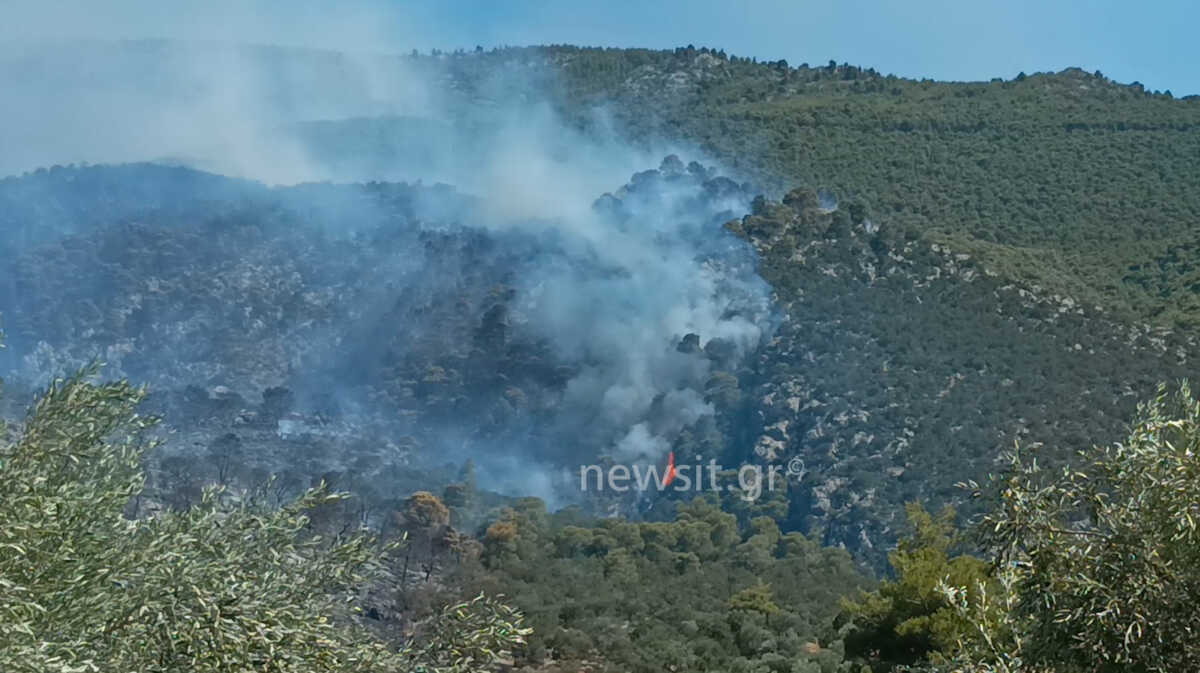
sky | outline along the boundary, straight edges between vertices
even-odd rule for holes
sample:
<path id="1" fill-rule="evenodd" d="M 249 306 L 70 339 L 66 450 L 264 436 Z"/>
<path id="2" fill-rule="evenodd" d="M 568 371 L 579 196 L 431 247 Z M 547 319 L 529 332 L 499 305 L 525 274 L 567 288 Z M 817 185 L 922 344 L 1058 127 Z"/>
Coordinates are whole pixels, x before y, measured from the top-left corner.
<path id="1" fill-rule="evenodd" d="M 558 43 L 597 46 L 671 48 L 688 44 L 724 49 L 727 53 L 767 60 L 786 59 L 790 64 L 844 62 L 906 77 L 948 80 L 983 80 L 1078 66 L 1124 82 L 1140 81 L 1150 90 L 1170 90 L 1177 96 L 1200 94 L 1200 42 L 1193 33 L 1200 24 L 1200 4 L 1181 0 L 1064 2 L 1057 0 L 908 0 L 901 2 L 858 0 L 663 0 L 505 0 L 414 2 L 395 0 L 224 0 L 163 2 L 143 0 L 0 0 L 0 40 L 57 37 L 135 38 L 159 37 L 286 44 L 350 50 L 405 51 Z"/>

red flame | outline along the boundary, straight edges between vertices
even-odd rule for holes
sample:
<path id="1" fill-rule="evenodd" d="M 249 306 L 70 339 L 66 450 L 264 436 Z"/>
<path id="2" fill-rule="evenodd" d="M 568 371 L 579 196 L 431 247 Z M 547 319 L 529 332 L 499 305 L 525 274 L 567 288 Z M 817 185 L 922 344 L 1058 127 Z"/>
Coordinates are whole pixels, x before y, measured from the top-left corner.
<path id="1" fill-rule="evenodd" d="M 676 476 L 676 471 L 674 454 L 673 451 L 668 454 L 668 463 L 662 486 L 665 488 L 673 482 Z"/>

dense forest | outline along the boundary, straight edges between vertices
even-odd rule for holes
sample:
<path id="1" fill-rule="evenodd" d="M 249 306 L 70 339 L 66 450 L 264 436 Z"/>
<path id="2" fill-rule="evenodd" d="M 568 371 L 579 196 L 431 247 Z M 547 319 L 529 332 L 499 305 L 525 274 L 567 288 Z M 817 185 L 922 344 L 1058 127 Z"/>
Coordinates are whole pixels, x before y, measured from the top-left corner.
<path id="1" fill-rule="evenodd" d="M 1197 665 L 1196 534 L 1200 407 L 1180 380 L 1193 376 L 1200 314 L 1200 192 L 1200 103 L 1075 69 L 967 84 L 908 80 L 851 65 L 759 62 L 703 47 L 658 51 L 553 46 L 420 54 L 383 59 L 438 84 L 454 115 L 442 120 L 395 114 L 286 122 L 282 128 L 345 180 L 274 186 L 167 162 L 47 167 L 0 180 L 0 317 L 4 320 L 1 540 L 0 667 L 6 670 L 782 671 L 1168 671 Z M 358 179 L 414 155 L 437 176 L 480 164 L 509 102 L 537 98 L 565 122 L 559 141 L 615 135 L 646 153 L 680 149 L 597 193 L 579 210 L 533 217 L 462 186 Z M 663 464 L 723 464 L 709 491 L 580 492 L 580 464 Z M 253 47 L 252 58 L 352 77 L 354 65 L 335 53 Z M 748 498 L 735 466 L 795 466 L 781 485 Z M 130 43 L 113 49 L 161 54 L 170 44 Z M 616 391 L 646 400 L 615 405 Z"/>
<path id="2" fill-rule="evenodd" d="M 962 252 L 979 256 L 998 272 L 1105 309 L 1168 326 L 1195 327 L 1197 275 L 1187 258 L 1197 245 L 1194 223 L 1200 211 L 1192 181 L 1197 153 L 1200 99 L 1174 100 L 1169 92 L 1153 93 L 1077 69 L 974 84 L 904 80 L 846 64 L 791 68 L 784 63 L 755 64 L 714 54 L 684 50 L 640 63 L 637 53 L 609 51 L 562 55 L 571 83 L 600 81 L 596 96 L 626 95 L 637 102 L 639 90 L 592 73 L 613 71 L 629 73 L 620 81 L 692 71 L 696 88 L 664 102 L 646 100 L 643 109 L 630 107 L 630 124 L 647 123 L 646 134 L 671 129 L 777 190 L 804 184 L 863 199 L 890 222 L 915 227 Z"/>

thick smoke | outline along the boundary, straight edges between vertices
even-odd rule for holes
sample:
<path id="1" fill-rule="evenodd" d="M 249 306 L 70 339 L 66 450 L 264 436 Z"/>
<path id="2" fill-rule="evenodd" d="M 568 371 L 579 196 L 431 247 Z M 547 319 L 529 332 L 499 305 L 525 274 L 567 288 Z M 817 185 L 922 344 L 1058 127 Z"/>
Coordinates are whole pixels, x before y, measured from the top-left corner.
<path id="1" fill-rule="evenodd" d="M 529 433 L 485 441 L 442 421 L 442 457 L 474 457 L 487 472 L 488 461 L 525 491 L 564 464 L 605 455 L 627 462 L 660 460 L 681 430 L 713 412 L 703 388 L 714 367 L 731 368 L 769 335 L 769 290 L 755 273 L 753 254 L 721 225 L 748 209 L 745 190 L 698 164 L 663 157 L 671 147 L 630 147 L 595 110 L 586 130 L 561 120 L 551 71 L 536 52 L 485 71 L 472 54 L 433 58 L 197 43 L 93 41 L 0 47 L 0 83 L 10 104 L 0 114 L 0 173 L 16 174 L 52 164 L 157 161 L 279 186 L 310 182 L 418 181 L 450 184 L 469 199 L 413 198 L 400 218 L 383 199 L 327 188 L 268 189 L 251 181 L 207 186 L 191 172 L 183 196 L 174 178 L 136 199 L 159 215 L 186 200 L 254 203 L 253 214 L 274 201 L 291 215 L 278 223 L 256 222 L 259 231 L 293 231 L 298 216 L 312 232 L 296 248 L 326 240 L 330 254 L 362 255 L 357 279 L 340 267 L 292 267 L 276 281 L 298 295 L 339 287 L 338 319 L 319 326 L 297 321 L 283 342 L 277 381 L 252 380 L 218 355 L 230 335 L 212 335 L 202 344 L 190 316 L 148 315 L 141 321 L 178 320 L 176 351 L 154 351 L 129 336 L 87 334 L 93 351 L 109 359 L 158 354 L 138 372 L 182 385 L 285 383 L 353 396 L 355 387 L 371 377 L 386 332 L 393 359 L 437 339 L 438 322 L 392 324 L 399 306 L 468 295 L 480 276 L 469 246 L 437 253 L 436 235 L 468 229 L 481 233 L 508 269 L 514 295 L 490 308 L 483 294 L 469 301 L 501 330 L 545 347 L 565 373 L 550 415 L 533 416 Z M 92 196 L 86 207 L 67 204 L 52 219 L 26 201 L 13 210 L 3 245 L 16 258 L 57 237 L 88 234 L 104 217 L 84 215 L 104 200 Z M 213 261 L 235 287 L 237 275 L 283 263 L 266 248 L 253 262 Z M 19 311 L 33 289 L 9 278 L 0 284 L 0 313 Z M 28 370 L 65 364 L 45 356 L 49 345 L 14 344 Z M 5 181 L 9 200 L 46 198 L 33 176 Z M 142 214 L 116 206 L 108 221 L 132 223 Z M 403 222 L 402 242 L 369 242 Z M 229 239 L 227 250 L 255 250 L 255 239 Z M 268 321 L 246 318 L 244 330 L 273 328 Z M 102 298 L 79 296 L 77 306 L 104 307 Z M 226 312 L 254 314 L 250 299 Z M 319 360 L 327 365 L 311 376 L 300 368 Z M 185 367 L 188 357 L 226 364 Z"/>
<path id="2" fill-rule="evenodd" d="M 770 314 L 765 284 L 754 275 L 753 260 L 740 244 L 721 229 L 722 217 L 746 207 L 737 197 L 695 193 L 695 176 L 685 174 L 682 165 L 667 160 L 662 170 L 639 174 L 631 185 L 601 201 L 617 212 L 594 212 L 569 222 L 587 251 L 582 254 L 536 267 L 529 276 L 520 306 L 529 321 L 553 336 L 552 343 L 567 359 L 588 363 L 566 386 L 567 406 L 592 413 L 592 432 L 616 431 L 619 436 L 603 438 L 615 444 L 614 457 L 624 461 L 663 458 L 676 432 L 713 411 L 701 393 L 712 363 L 680 347 L 688 335 L 696 335 L 698 349 L 723 343 L 735 360 L 757 347 L 766 334 Z M 657 407 L 654 420 L 647 417 L 652 407 Z"/>

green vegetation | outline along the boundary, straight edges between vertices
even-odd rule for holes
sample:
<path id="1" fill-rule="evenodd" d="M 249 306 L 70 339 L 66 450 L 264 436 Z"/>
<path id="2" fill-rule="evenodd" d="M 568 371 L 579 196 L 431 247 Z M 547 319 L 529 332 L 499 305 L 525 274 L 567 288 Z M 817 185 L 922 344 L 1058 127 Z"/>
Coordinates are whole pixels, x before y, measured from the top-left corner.
<path id="1" fill-rule="evenodd" d="M 438 498 L 433 493 L 361 488 L 355 497 L 287 484 L 267 508 L 259 472 L 231 466 L 242 448 L 235 433 L 221 434 L 204 453 L 151 464 L 156 483 L 146 486 L 143 471 L 154 421 L 134 413 L 145 393 L 125 383 L 92 384 L 92 370 L 52 385 L 22 424 L 0 433 L 0 665 L 4 671 L 477 670 L 513 665 L 547 670 L 813 672 L 888 670 L 1115 672 L 1199 671 L 1200 406 L 1187 387 L 1139 407 L 1131 431 L 1125 421 L 1148 387 L 1190 374 L 1200 316 L 1200 190 L 1200 105 L 1075 70 L 983 83 L 917 83 L 846 65 L 793 68 L 689 48 L 668 52 L 551 47 L 421 60 L 484 92 L 492 68 L 523 61 L 551 66 L 531 76 L 530 88 L 553 87 L 561 110 L 584 126 L 600 102 L 637 138 L 697 144 L 781 199 L 759 198 L 751 213 L 726 225 L 754 246 L 786 320 L 753 365 L 714 372 L 705 392 L 716 413 L 686 429 L 672 448 L 683 462 L 704 454 L 735 464 L 804 458 L 803 486 L 748 504 L 733 496 L 687 500 L 665 493 L 639 521 L 591 517 L 572 507 L 552 514 L 538 498 L 507 499 L 478 491 L 470 468 Z M 391 404 L 455 419 L 466 384 L 505 384 L 498 420 L 526 413 L 527 394 L 562 383 L 538 346 L 504 351 L 502 310 L 483 320 L 445 300 L 443 324 L 382 393 Z M 266 434 L 292 409 L 291 391 L 273 387 L 260 408 Z M 995 485 L 976 485 L 1013 443 L 1022 444 Z M 123 259 L 102 269 L 125 274 L 141 292 L 142 272 L 122 245 Z M 383 122 L 368 126 L 350 154 L 390 132 Z M 469 341 L 476 347 L 454 368 L 445 344 Z M 474 249 L 448 236 L 423 239 L 432 250 Z M 857 569 L 850 553 L 887 574 L 877 585 Z M 981 523 L 961 535 L 951 503 Z M 381 520 L 380 541 L 358 530 L 363 520 Z M 65 311 L 47 305 L 42 321 L 59 321 Z M 959 479 L 979 496 L 962 501 Z M 178 245 L 180 259 L 203 247 Z"/>
<path id="2" fill-rule="evenodd" d="M 1154 400 L 1140 406 L 1127 441 L 1079 453 L 1079 464 L 1061 471 L 1045 470 L 1029 452 L 1014 452 L 999 486 L 999 504 L 979 523 L 985 545 L 993 552 L 1005 592 L 992 596 L 990 604 L 964 594 L 964 586 L 950 581 L 943 591 L 970 617 L 1004 605 L 1001 620 L 975 618 L 980 636 L 966 641 L 959 655 L 981 663 L 979 670 L 1016 670 L 1022 666 L 1061 671 L 1144 671 L 1157 673 L 1197 669 L 1200 664 L 1200 608 L 1196 601 L 1200 575 L 1200 405 L 1186 383 L 1172 396 L 1163 386 Z"/>
<path id="3" fill-rule="evenodd" d="M 797 188 L 778 201 L 758 200 L 752 213 L 727 225 L 753 242 L 761 257 L 760 273 L 774 287 L 788 319 L 764 354 L 764 366 L 741 384 L 766 430 L 755 446 L 782 462 L 798 455 L 811 473 L 802 487 L 789 492 L 789 514 L 782 527 L 802 530 L 826 544 L 843 544 L 885 569 L 887 544 L 867 545 L 894 538 L 903 525 L 903 503 L 920 501 L 936 508 L 952 503 L 968 516 L 978 511 L 979 502 L 965 502 L 953 484 L 993 472 L 996 458 L 1016 441 L 1045 443 L 1044 460 L 1060 466 L 1074 447 L 1112 442 L 1122 436 L 1138 399 L 1152 393 L 1157 381 L 1185 378 L 1192 370 L 1193 335 L 1133 328 L 1066 298 L 1034 293 L 988 270 L 979 260 L 932 242 L 915 229 L 877 224 L 874 212 L 861 201 L 847 199 L 836 212 L 821 208 L 817 192 Z M 747 459 L 744 451 L 731 459 Z"/>
<path id="4" fill-rule="evenodd" d="M 845 671 L 842 637 L 833 626 L 839 598 L 867 585 L 845 551 L 823 547 L 798 533 L 782 534 L 772 519 L 759 516 L 740 528 L 736 517 L 706 499 L 680 504 L 672 521 L 634 522 L 619 519 L 587 520 L 571 509 L 548 515 L 541 501 L 526 498 L 499 512 L 484 534 L 481 566 L 464 568 L 460 580 L 470 587 L 512 595 L 534 629 L 527 655 L 532 662 L 594 661 L 613 671 Z"/>
<path id="5" fill-rule="evenodd" d="M 672 522 L 589 521 L 570 509 L 551 516 L 537 499 L 519 500 L 487 517 L 478 543 L 449 529 L 451 515 L 465 515 L 427 492 L 408 497 L 396 519 L 407 541 L 380 545 L 365 534 L 318 534 L 341 529 L 357 512 L 340 506 L 348 496 L 312 489 L 278 510 L 262 507 L 252 492 L 207 488 L 198 504 L 169 510 L 146 501 L 140 460 L 153 445 L 145 439 L 155 422 L 134 412 L 146 393 L 123 382 L 94 384 L 91 369 L 51 385 L 0 455 L 5 476 L 0 513 L 0 663 L 5 671 L 137 670 L 142 671 L 477 671 L 508 659 L 514 647 L 531 663 L 592 660 L 624 670 L 844 671 L 841 639 L 832 627 L 839 597 L 866 585 L 843 550 L 823 549 L 796 532 L 784 535 L 769 517 L 755 518 L 743 532 L 735 516 L 702 499 L 682 506 Z M 452 579 L 451 596 L 484 592 L 419 619 L 416 638 L 392 645 L 362 619 L 362 592 L 399 596 L 412 608 L 420 585 L 442 597 L 441 579 Z M 524 628 L 522 612 L 482 596 L 500 592 L 514 596 L 537 630 Z M 469 480 L 447 490 L 460 505 L 478 501 Z"/>
<path id="6" fill-rule="evenodd" d="M 777 194 L 796 184 L 827 188 L 843 199 L 867 199 L 879 223 L 915 229 L 976 258 L 1001 275 L 1129 317 L 1171 326 L 1200 326 L 1200 270 L 1192 259 L 1199 248 L 1200 192 L 1193 188 L 1200 164 L 1200 100 L 1177 100 L 1076 69 L 1006 81 L 955 83 L 907 80 L 848 65 L 794 68 L 725 57 L 721 52 L 687 49 L 664 52 L 560 49 L 551 52 L 563 67 L 571 101 L 621 101 L 610 108 L 641 138 L 663 136 L 697 144 L 736 171 L 753 177 Z M 685 85 L 652 87 L 681 72 Z"/>
<path id="7" fill-rule="evenodd" d="M 1200 570 L 1197 542 L 1200 497 L 1200 405 L 1185 382 L 1174 395 L 1161 386 L 1156 398 L 1140 406 L 1126 441 L 1079 452 L 1077 464 L 1062 470 L 1046 470 L 1031 449 L 1010 452 L 1006 471 L 989 484 L 964 483 L 978 497 L 988 494 L 989 508 L 972 529 L 984 558 L 966 555 L 947 558 L 950 517 L 934 519 L 918 507 L 909 508 L 917 533 L 892 557 L 898 578 L 844 607 L 853 627 L 846 641 L 848 654 L 868 662 L 879 672 L 915 665 L 921 670 L 981 673 L 1069 673 L 1133 671 L 1160 673 L 1195 669 L 1200 663 L 1200 649 L 1194 636 L 1200 626 L 1200 609 L 1195 602 Z"/>
<path id="8" fill-rule="evenodd" d="M 783 533 L 770 516 L 740 520 L 708 498 L 680 504 L 671 521 L 592 520 L 572 508 L 551 514 L 537 498 L 517 499 L 479 519 L 479 539 L 454 532 L 449 523 L 475 515 L 426 492 L 408 497 L 396 519 L 414 540 L 380 545 L 363 534 L 320 536 L 342 524 L 328 515 L 346 496 L 315 489 L 279 509 L 262 508 L 252 499 L 209 488 L 200 504 L 183 510 L 156 510 L 138 519 L 128 517 L 144 486 L 139 465 L 153 421 L 134 412 L 144 393 L 124 382 L 93 384 L 90 370 L 50 386 L 0 454 L 5 475 L 0 524 L 0 657 L 5 671 L 143 670 L 147 671 L 484 670 L 517 654 L 521 663 L 547 670 L 831 671 L 922 669 L 967 671 L 1191 671 L 1200 661 L 1193 635 L 1200 626 L 1197 529 L 1200 497 L 1200 405 L 1187 386 L 1141 406 L 1127 441 L 1078 454 L 1084 465 L 1048 472 L 1022 450 L 1011 454 L 1008 470 L 991 487 L 967 484 L 978 495 L 998 491 L 977 529 L 983 558 L 957 552 L 967 541 L 953 531 L 954 511 L 932 515 L 916 504 L 907 507 L 912 532 L 890 556 L 895 576 L 870 591 L 844 551 L 824 548 L 799 533 Z M 421 567 L 416 581 L 431 595 L 472 595 L 415 621 L 414 637 L 392 644 L 360 614 L 364 593 L 418 593 L 389 573 L 406 548 Z M 479 502 L 467 470 L 467 481 L 446 489 L 456 503 Z M 514 596 L 516 609 L 484 596 L 502 592 Z"/>
<path id="9" fill-rule="evenodd" d="M 780 459 L 800 454 L 811 472 L 816 494 L 793 493 L 783 530 L 800 530 L 827 545 L 843 544 L 881 570 L 903 519 L 901 504 L 919 499 L 936 508 L 960 500 L 952 484 L 994 470 L 996 456 L 1015 441 L 1042 442 L 1053 448 L 1104 444 L 1120 437 L 1134 405 L 1160 381 L 1194 376 L 1195 326 L 1200 324 L 1200 279 L 1194 257 L 1200 250 L 1200 193 L 1191 186 L 1200 169 L 1200 99 L 1178 100 L 1077 69 L 988 82 L 952 83 L 908 80 L 845 64 L 799 65 L 736 58 L 718 50 L 685 48 L 663 51 L 556 46 L 416 57 L 413 64 L 448 74 L 465 107 L 497 99 L 489 88 L 500 78 L 533 97 L 548 88 L 562 113 L 582 126 L 596 123 L 596 115 L 650 146 L 697 146 L 722 162 L 725 172 L 754 180 L 769 196 L 732 230 L 756 244 L 762 268 L 789 319 L 758 372 L 737 372 L 740 399 L 721 409 L 720 433 L 695 431 L 676 451 L 681 457 L 726 446 L 726 462 L 747 461 L 751 444 Z M 743 436 L 738 421 L 763 414 L 768 431 L 758 437 Z M 820 189 L 838 197 L 837 211 L 821 208 Z M 1058 465 L 1068 451 L 1056 448 L 1046 460 Z"/>
<path id="10" fill-rule="evenodd" d="M 965 483 L 985 511 L 966 534 L 956 531 L 954 510 L 932 514 L 916 503 L 906 507 L 910 531 L 890 557 L 892 575 L 869 590 L 843 551 L 824 548 L 798 533 L 783 533 L 769 516 L 743 522 L 709 498 L 680 503 L 670 522 L 591 521 L 572 508 L 550 515 L 539 500 L 522 498 L 482 519 L 479 555 L 459 565 L 450 576 L 466 590 L 511 591 L 534 625 L 524 662 L 554 671 L 589 665 L 595 670 L 662 671 L 903 671 L 1002 673 L 1164 672 L 1195 669 L 1200 657 L 1193 635 L 1200 626 L 1200 611 L 1194 603 L 1200 565 L 1196 543 L 1200 496 L 1200 405 L 1185 383 L 1175 396 L 1164 392 L 1140 407 L 1126 441 L 1077 453 L 1078 463 L 1064 470 L 1046 470 L 1027 448 L 1010 454 L 1007 469 L 987 486 Z M 464 484 L 449 489 L 461 496 Z"/>
<path id="11" fill-rule="evenodd" d="M 935 517 L 915 503 L 906 508 L 913 535 L 900 541 L 899 548 L 888 557 L 897 579 L 884 581 L 876 591 L 864 594 L 858 601 L 843 601 L 844 617 L 852 621 L 853 627 L 847 638 L 847 654 L 871 660 L 882 671 L 901 665 L 913 665 L 950 651 L 973 631 L 971 622 L 958 614 L 954 606 L 940 590 L 944 583 L 971 588 L 972 593 L 988 582 L 989 567 L 983 560 L 964 554 L 950 557 L 951 547 L 963 545 L 954 535 L 955 515 L 954 509 L 946 508 Z M 978 600 L 974 593 L 967 598 Z"/>
<path id="12" fill-rule="evenodd" d="M 1200 271 L 1192 259 L 1200 246 L 1200 191 L 1193 188 L 1200 166 L 1200 98 L 1177 99 L 1076 68 L 1007 80 L 954 83 L 904 79 L 849 64 L 792 65 L 733 57 L 720 50 L 686 48 L 664 51 L 553 46 L 417 59 L 427 67 L 448 69 L 468 97 L 480 92 L 485 98 L 494 75 L 524 66 L 531 92 L 551 87 L 563 111 L 584 126 L 598 107 L 631 135 L 650 144 L 668 141 L 697 146 L 721 161 L 728 171 L 754 180 L 776 195 L 798 184 L 829 189 L 840 198 L 868 201 L 879 224 L 912 229 L 979 259 L 988 268 L 1007 277 L 1130 318 L 1168 326 L 1200 326 Z"/>
<path id="13" fill-rule="evenodd" d="M 92 369 L 51 385 L 22 425 L 15 441 L 0 446 L 0 549 L 0 669 L 13 672 L 124 671 L 475 671 L 493 664 L 526 635 L 518 612 L 483 598 L 450 608 L 428 626 L 426 640 L 395 647 L 371 635 L 350 608 L 362 587 L 379 580 L 383 558 L 395 545 L 378 546 L 364 534 L 329 540 L 313 533 L 307 512 L 334 504 L 345 497 L 314 488 L 281 509 L 267 510 L 246 501 L 234 502 L 210 488 L 197 506 L 133 519 L 124 515 L 144 485 L 139 461 L 151 445 L 143 440 L 153 421 L 134 412 L 145 393 L 124 382 L 91 384 Z"/>

